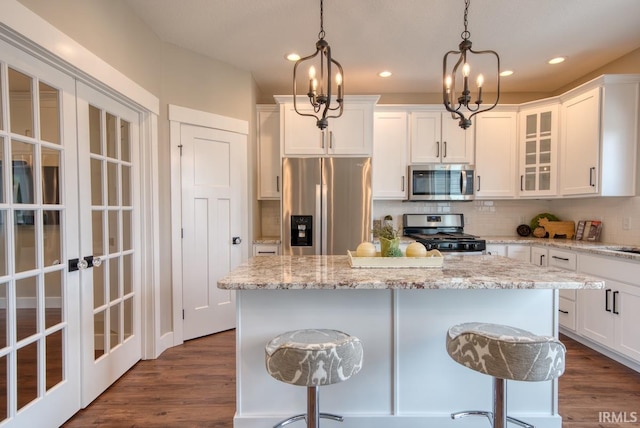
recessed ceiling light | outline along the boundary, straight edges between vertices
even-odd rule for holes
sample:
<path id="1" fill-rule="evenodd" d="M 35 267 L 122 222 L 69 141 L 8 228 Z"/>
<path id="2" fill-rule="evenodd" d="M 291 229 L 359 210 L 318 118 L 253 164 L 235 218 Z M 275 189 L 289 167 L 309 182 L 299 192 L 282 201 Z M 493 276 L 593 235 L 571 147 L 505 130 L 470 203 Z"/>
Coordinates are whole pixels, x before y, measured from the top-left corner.
<path id="1" fill-rule="evenodd" d="M 291 53 L 286 55 L 285 54 L 285 58 L 290 61 L 297 61 L 300 59 L 300 55 L 299 55 L 295 53 Z"/>
<path id="2" fill-rule="evenodd" d="M 514 71 L 512 70 L 505 70 L 501 72 L 500 75 L 502 77 L 510 76 L 514 74 Z"/>
<path id="3" fill-rule="evenodd" d="M 564 62 L 566 58 L 564 57 L 556 57 L 551 59 L 547 62 L 550 64 L 558 64 Z"/>
<path id="4" fill-rule="evenodd" d="M 392 72 L 388 71 L 383 71 L 379 73 L 378 72 L 379 77 L 384 77 L 382 78 L 390 77 L 392 74 Z"/>

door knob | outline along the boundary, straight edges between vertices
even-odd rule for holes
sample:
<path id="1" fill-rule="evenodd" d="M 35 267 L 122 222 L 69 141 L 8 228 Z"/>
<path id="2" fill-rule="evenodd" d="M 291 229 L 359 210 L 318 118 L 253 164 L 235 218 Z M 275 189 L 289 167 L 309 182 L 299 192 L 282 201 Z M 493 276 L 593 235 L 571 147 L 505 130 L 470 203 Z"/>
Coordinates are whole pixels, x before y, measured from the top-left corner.
<path id="1" fill-rule="evenodd" d="M 233 237 L 232 240 L 232 244 L 235 245 L 239 245 L 242 241 L 240 237 Z"/>

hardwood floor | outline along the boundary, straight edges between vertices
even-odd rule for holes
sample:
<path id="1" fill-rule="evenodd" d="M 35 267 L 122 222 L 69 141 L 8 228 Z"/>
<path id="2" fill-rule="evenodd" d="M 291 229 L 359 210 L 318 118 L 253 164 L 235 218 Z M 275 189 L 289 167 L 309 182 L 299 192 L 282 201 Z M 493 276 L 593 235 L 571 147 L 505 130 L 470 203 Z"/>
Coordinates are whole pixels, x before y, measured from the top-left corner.
<path id="1" fill-rule="evenodd" d="M 104 427 L 209 427 L 230 428 L 235 410 L 235 332 L 232 330 L 190 341 L 165 351 L 158 360 L 141 361 L 88 407 L 78 413 L 63 426 L 67 428 Z M 559 411 L 564 420 L 563 428 L 627 428 L 640 427 L 640 374 L 629 369 L 562 335 L 561 339 L 568 349 L 568 362 L 565 374 L 560 379 Z M 627 422 L 613 423 L 607 422 L 623 416 L 626 411 Z M 633 422 L 632 412 L 636 412 L 637 421 Z M 614 412 L 607 415 L 598 412 Z"/>

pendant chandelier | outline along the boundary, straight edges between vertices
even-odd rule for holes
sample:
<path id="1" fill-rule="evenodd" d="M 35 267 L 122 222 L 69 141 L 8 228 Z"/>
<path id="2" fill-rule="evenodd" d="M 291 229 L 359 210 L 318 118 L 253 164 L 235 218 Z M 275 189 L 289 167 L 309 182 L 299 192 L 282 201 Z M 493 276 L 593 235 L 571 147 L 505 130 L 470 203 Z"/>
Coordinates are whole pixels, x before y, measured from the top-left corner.
<path id="1" fill-rule="evenodd" d="M 451 112 L 452 118 L 459 119 L 459 126 L 465 130 L 472 125 L 471 118 L 479 113 L 491 110 L 497 105 L 500 93 L 500 58 L 494 50 L 473 51 L 468 28 L 468 11 L 470 0 L 465 0 L 464 21 L 464 30 L 461 34 L 462 40 L 457 51 L 450 51 L 445 54 L 443 61 L 443 102 L 447 111 Z M 496 65 L 496 90 L 495 101 L 490 106 L 483 108 L 482 90 L 485 82 L 483 74 L 477 74 L 476 81 L 477 94 L 473 102 L 472 95 L 469 85 L 469 79 L 472 67 L 470 60 L 473 54 L 473 60 L 479 60 L 481 55 L 487 55 L 492 63 L 491 55 L 495 57 Z M 452 70 L 448 71 L 447 61 L 450 54 L 454 60 L 456 55 L 459 55 Z M 462 81 L 460 94 L 455 91 L 460 87 L 455 84 Z M 465 113 L 470 115 L 466 118 Z"/>
<path id="2" fill-rule="evenodd" d="M 313 54 L 300 59 L 295 63 L 293 73 L 293 102 L 295 111 L 300 115 L 314 117 L 318 128 L 325 129 L 328 124 L 328 119 L 341 117 L 343 110 L 343 95 L 344 75 L 342 65 L 331 57 L 331 49 L 328 43 L 324 38 L 325 34 L 323 26 L 323 0 L 320 1 L 320 30 L 316 44 L 316 50 Z M 306 61 L 310 64 L 308 71 L 308 89 L 307 96 L 315 114 L 299 111 L 297 104 L 297 71 L 299 66 Z M 334 64 L 337 69 L 335 80 L 337 87 L 337 93 L 332 93 L 332 68 Z M 332 106 L 332 100 L 335 95 L 335 102 Z"/>

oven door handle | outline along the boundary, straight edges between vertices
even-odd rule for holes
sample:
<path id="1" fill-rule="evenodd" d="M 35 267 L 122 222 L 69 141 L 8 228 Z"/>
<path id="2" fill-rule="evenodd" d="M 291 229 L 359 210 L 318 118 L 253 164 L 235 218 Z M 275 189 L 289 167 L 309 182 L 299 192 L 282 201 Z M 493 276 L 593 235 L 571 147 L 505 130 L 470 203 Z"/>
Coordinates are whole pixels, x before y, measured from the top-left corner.
<path id="1" fill-rule="evenodd" d="M 466 172 L 465 170 L 461 171 L 460 182 L 460 193 L 461 195 L 465 195 L 465 191 L 467 187 L 467 182 L 468 178 Z"/>

